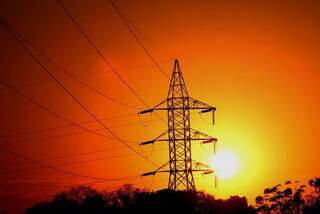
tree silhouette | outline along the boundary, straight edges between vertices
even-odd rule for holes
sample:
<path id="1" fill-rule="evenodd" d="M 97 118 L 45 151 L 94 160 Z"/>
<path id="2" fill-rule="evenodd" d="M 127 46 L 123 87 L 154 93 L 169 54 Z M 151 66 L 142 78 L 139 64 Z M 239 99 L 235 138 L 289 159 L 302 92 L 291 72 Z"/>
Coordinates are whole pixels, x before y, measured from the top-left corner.
<path id="1" fill-rule="evenodd" d="M 188 191 L 174 191 L 165 189 L 154 192 L 137 188 L 132 185 L 127 184 L 114 191 L 100 192 L 88 186 L 79 186 L 57 194 L 50 201 L 38 203 L 25 210 L 25 214 L 97 214 L 110 214 L 145 213 L 160 214 L 172 213 L 195 214 L 234 214 L 232 213 L 243 214 L 264 213 L 271 214 L 275 213 L 288 214 L 302 214 L 300 213 L 313 214 L 320 214 L 320 178 L 314 178 L 309 181 L 308 186 L 299 184 L 298 182 L 287 181 L 283 184 L 279 184 L 273 187 L 264 189 L 263 196 L 256 196 L 256 209 L 248 205 L 247 198 L 238 196 L 230 196 L 227 200 L 215 199 L 214 196 L 202 192 Z"/>
<path id="2" fill-rule="evenodd" d="M 115 191 L 105 192 L 99 192 L 87 186 L 80 186 L 72 189 L 66 192 L 62 192 L 58 194 L 49 202 L 42 202 L 34 205 L 26 210 L 25 214 L 37 214 L 41 213 L 56 214 L 74 213 L 85 214 L 89 213 L 91 214 L 114 213 L 118 214 L 129 213 L 148 213 L 161 214 L 165 213 L 204 214 L 210 213 L 223 214 L 229 214 L 233 213 L 248 214 L 255 213 L 254 207 L 248 206 L 247 200 L 245 197 L 233 196 L 226 200 L 216 199 L 211 195 L 202 192 L 184 191 L 174 191 L 166 189 L 154 192 L 138 189 L 131 185 L 125 185 Z"/>
<path id="3" fill-rule="evenodd" d="M 301 185 L 297 187 L 298 182 L 287 181 L 282 185 L 279 184 L 271 188 L 265 188 L 263 196 L 256 196 L 257 212 L 260 213 L 272 213 L 295 214 L 306 213 L 311 214 L 316 213 L 320 213 L 320 178 L 314 178 L 309 181 L 309 189 L 307 193 L 306 185 Z"/>

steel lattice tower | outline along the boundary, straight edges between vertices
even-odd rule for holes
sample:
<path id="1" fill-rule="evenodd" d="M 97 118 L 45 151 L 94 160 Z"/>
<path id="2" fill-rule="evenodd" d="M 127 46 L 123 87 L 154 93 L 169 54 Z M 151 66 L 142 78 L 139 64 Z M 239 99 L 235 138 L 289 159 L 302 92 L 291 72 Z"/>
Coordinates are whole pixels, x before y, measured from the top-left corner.
<path id="1" fill-rule="evenodd" d="M 191 142 L 200 140 L 204 143 L 213 143 L 214 146 L 218 139 L 190 128 L 190 110 L 201 110 L 201 113 L 209 112 L 213 112 L 213 116 L 216 108 L 189 97 L 185 83 L 183 78 L 181 69 L 177 60 L 175 60 L 168 93 L 167 98 L 159 104 L 153 108 L 140 112 L 140 114 L 151 112 L 155 110 L 163 110 L 167 111 L 168 123 L 168 130 L 153 140 L 141 143 L 143 145 L 154 143 L 157 141 L 165 141 L 169 142 L 169 161 L 154 171 L 142 174 L 145 176 L 155 174 L 158 172 L 169 172 L 169 179 L 168 188 L 174 190 L 188 190 L 195 191 L 195 184 L 193 176 L 193 172 L 203 172 L 203 174 L 209 174 L 215 172 L 208 165 L 192 160 L 192 151 Z M 164 139 L 165 135 L 168 137 Z M 164 169 L 168 167 L 170 169 Z"/>

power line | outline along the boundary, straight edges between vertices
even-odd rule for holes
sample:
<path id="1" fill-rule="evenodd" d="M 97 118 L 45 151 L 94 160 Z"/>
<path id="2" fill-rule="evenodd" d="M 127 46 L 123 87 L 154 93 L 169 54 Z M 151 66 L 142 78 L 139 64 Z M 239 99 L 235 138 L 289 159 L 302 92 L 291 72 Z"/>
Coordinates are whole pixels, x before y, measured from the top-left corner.
<path id="1" fill-rule="evenodd" d="M 45 106 L 40 103 L 29 97 L 25 94 L 19 90 L 8 83 L 2 80 L 0 80 L 0 83 L 4 85 L 8 88 L 13 91 L 17 94 L 21 96 L 30 102 L 44 110 L 60 119 L 64 120 L 66 122 L 82 129 L 95 135 L 108 138 L 108 136 L 95 132 L 80 125 L 55 112 L 51 110 Z M 25 47 L 23 43 L 19 40 L 6 24 L 5 20 L 1 18 L 0 17 L 0 22 L 3 27 L 15 38 L 18 43 L 23 46 L 31 56 L 34 56 L 29 50 L 27 47 Z M 46 69 L 37 58 L 32 58 L 34 59 L 42 65 L 41 67 Z"/>
<path id="2" fill-rule="evenodd" d="M 68 71 L 54 60 L 47 55 L 41 50 L 33 44 L 25 37 L 21 34 L 15 29 L 10 25 L 10 28 L 16 33 L 18 37 L 29 45 L 35 50 L 43 57 L 50 62 L 56 66 L 59 70 L 63 72 L 79 83 L 93 92 L 105 98 L 106 99 L 110 100 L 126 107 L 138 110 L 140 110 L 142 109 L 125 103 L 120 101 L 105 94 L 99 91 L 85 82 L 80 79 L 79 78 Z"/>
<path id="3" fill-rule="evenodd" d="M 75 157 L 79 156 L 83 156 L 88 155 L 100 153 L 109 151 L 118 150 L 125 148 L 125 146 L 120 146 L 116 147 L 113 147 L 105 149 L 91 151 L 89 152 L 84 152 L 68 154 L 54 157 L 41 159 L 37 161 L 49 161 L 63 159 Z M 19 163 L 0 164 L 0 167 L 4 167 L 2 168 L 9 167 L 14 167 L 24 165 L 28 165 L 31 163 L 29 162 L 17 162 Z M 164 149 L 158 149 L 156 150 L 152 150 L 155 151 L 161 151 Z M 115 156 L 111 158 L 121 157 L 119 156 Z M 135 153 L 131 153 L 130 155 L 135 155 Z M 105 158 L 103 159 L 107 159 L 109 158 Z M 136 147 L 138 147 L 137 144 Z"/>
<path id="4" fill-rule="evenodd" d="M 90 38 L 80 25 L 72 15 L 67 9 L 62 2 L 63 1 L 58 0 L 57 1 L 62 8 L 70 19 L 75 25 L 82 34 L 90 44 L 96 51 L 98 54 L 109 67 L 111 70 L 123 83 L 143 104 L 147 106 L 147 105 L 145 102 L 135 91 L 126 81 L 117 71 L 113 66 L 106 58 L 100 50 Z"/>
<path id="5" fill-rule="evenodd" d="M 31 143 L 38 141 L 43 141 L 66 137 L 70 136 L 79 135 L 87 133 L 87 131 L 80 131 L 76 132 L 73 132 L 65 134 L 55 135 L 43 137 L 28 139 L 24 140 L 16 141 L 0 144 L 0 146 L 5 146 L 18 144 Z M 42 132 L 47 131 L 55 130 L 67 127 L 73 126 L 72 124 L 69 124 L 55 127 L 36 130 L 29 131 L 27 132 L 23 132 L 15 134 L 12 134 L 0 136 L 0 138 L 8 137 L 12 137 L 29 134 Z M 134 126 L 142 123 L 140 122 L 136 122 L 138 123 L 130 123 L 119 125 L 112 126 L 108 127 L 109 129 L 122 128 L 130 126 Z M 85 121 L 87 122 L 83 122 L 77 123 L 78 125 L 83 124 L 95 123 L 97 121 Z M 149 120 L 148 123 L 150 123 L 160 121 L 160 119 L 156 119 L 152 120 Z M 94 129 L 91 131 L 101 131 L 105 130 L 104 128 L 100 128 L 98 129 Z M 105 136 L 105 138 L 114 139 L 112 140 L 117 140 L 117 139 L 113 137 Z M 127 143 L 138 143 L 138 142 L 126 140 Z M 116 118 L 114 117 L 103 119 L 99 119 L 102 121 L 112 118 Z"/>
<path id="6" fill-rule="evenodd" d="M 59 188 L 60 189 L 71 188 L 78 186 L 86 186 L 99 183 L 102 183 L 114 181 L 123 181 L 134 180 L 138 180 L 139 178 L 139 176 L 129 176 L 125 177 L 116 179 L 105 179 L 97 181 L 83 183 L 75 185 L 67 185 L 63 187 Z M 10 196 L 23 195 L 33 193 L 41 192 L 45 192 L 53 190 L 57 191 L 57 187 L 51 187 L 53 188 L 48 188 L 35 190 L 19 192 L 6 194 L 6 197 Z"/>
<path id="7" fill-rule="evenodd" d="M 40 85 L 50 83 L 55 81 L 51 79 L 47 80 L 44 80 L 27 83 L 19 85 L 16 86 L 18 87 L 27 87 Z M 141 68 L 145 68 L 155 66 L 152 64 L 142 64 L 140 65 L 132 66 L 117 68 L 115 69 L 123 71 L 124 70 L 132 70 Z M 103 72 L 99 71 L 101 72 L 91 72 L 78 75 L 76 76 L 81 77 L 85 77 L 102 74 L 105 74 L 104 70 Z M 170 60 L 161 60 L 159 64 L 163 64 L 168 62 Z M 61 77 L 63 78 L 59 78 L 62 80 L 73 79 L 70 77 Z M 6 89 L 5 87 L 1 87 L 0 90 Z"/>
<path id="8" fill-rule="evenodd" d="M 116 155 L 107 157 L 91 159 L 83 160 L 80 161 L 66 162 L 58 164 L 51 166 L 50 164 L 50 167 L 54 167 L 63 166 L 73 165 L 85 163 L 97 161 L 104 160 L 112 159 L 117 158 L 121 158 L 129 156 L 133 156 L 136 154 L 134 153 L 125 153 L 127 154 Z M 10 174 L 13 173 L 28 172 L 37 170 L 47 168 L 48 165 L 43 165 L 37 168 L 25 169 L 20 169 L 4 171 L 0 172 L 0 175 Z M 162 148 L 154 151 L 161 151 L 167 149 L 165 148 Z M 89 176 L 89 178 L 101 179 L 103 178 L 97 178 Z M 35 161 L 34 159 L 33 161 Z M 37 162 L 39 162 L 38 160 Z"/>
<path id="9" fill-rule="evenodd" d="M 126 19 L 117 6 L 113 1 L 114 0 L 109 0 L 109 1 L 116 12 L 122 21 L 128 29 L 132 35 L 139 45 L 140 45 L 147 55 L 155 65 L 160 71 L 168 80 L 170 79 L 168 75 L 161 67 L 157 62 L 150 52 L 148 50 L 141 40 L 139 38 L 132 27 L 131 26 L 127 21 Z"/>
<path id="10" fill-rule="evenodd" d="M 85 131 L 80 131 L 82 132 L 76 132 L 67 134 L 59 135 L 52 136 L 43 138 L 31 139 L 23 141 L 10 142 L 10 143 L 0 145 L 0 146 L 4 146 L 17 144 L 24 143 L 39 141 L 46 140 L 63 137 L 75 135 L 86 133 Z M 77 156 L 90 154 L 108 151 L 112 150 L 125 148 L 125 146 L 118 146 L 120 147 L 115 147 L 107 149 L 98 150 L 89 152 L 84 152 L 67 155 L 64 155 L 53 158 L 49 158 L 40 160 L 41 161 L 52 160 L 71 157 Z M 6 167 L 23 165 L 29 164 L 25 162 L 21 162 L 23 163 L 0 164 L 0 167 Z M 110 127 L 109 128 L 123 127 L 128 125 L 132 125 L 133 124 L 128 124 L 126 125 L 122 125 L 118 126 Z M 128 141 L 126 142 L 134 144 L 139 143 L 137 142 L 132 142 Z M 103 130 L 105 129 L 96 129 L 93 131 L 98 131 Z M 159 121 L 159 119 L 157 119 L 153 121 Z M 111 137 L 110 137 L 112 139 L 116 139 Z"/>
<path id="11" fill-rule="evenodd" d="M 54 166 L 48 165 L 38 161 L 32 159 L 19 153 L 17 153 L 8 149 L 1 147 L 0 146 L 0 150 L 4 151 L 7 153 L 33 163 L 37 165 L 39 165 L 45 168 L 47 168 L 61 173 L 70 175 L 84 178 L 89 179 L 91 179 L 100 180 L 105 178 L 102 178 L 86 175 L 73 172 L 66 170 L 61 169 Z"/>
<path id="12" fill-rule="evenodd" d="M 49 188 L 35 190 L 27 191 L 13 193 L 9 194 L 6 194 L 6 197 L 11 196 L 22 195 L 40 192 L 47 192 L 52 190 L 56 191 L 57 189 L 57 187 L 53 187 Z M 72 188 L 78 186 L 89 186 L 95 184 L 101 183 L 110 182 L 110 180 L 101 180 L 97 181 L 89 182 L 73 185 L 66 185 L 62 187 L 58 188 L 61 189 Z M 139 176 L 129 176 L 127 177 L 122 178 L 124 179 L 119 178 L 118 180 L 114 180 L 116 181 L 133 180 L 137 180 L 142 178 Z M 109 189 L 121 187 L 123 185 L 116 185 L 114 186 L 109 186 L 103 188 L 105 189 Z M 167 180 L 166 178 L 164 179 L 157 179 L 159 180 L 145 182 L 145 183 L 160 182 Z M 197 179 L 206 178 L 202 176 L 196 176 L 193 178 Z M 54 193 L 49 196 L 51 197 L 57 194 L 58 193 Z M 134 182 L 136 183 L 131 183 L 134 184 L 139 184 L 139 182 Z"/>
<path id="13" fill-rule="evenodd" d="M 99 183 L 109 182 L 114 181 L 121 181 L 136 180 L 140 178 L 137 176 L 128 176 L 126 177 L 111 179 L 112 178 L 108 179 L 109 178 L 99 180 L 99 181 L 88 182 L 80 184 L 79 183 L 78 186 L 83 185 L 85 186 L 94 184 Z M 53 187 L 51 188 L 41 189 L 37 190 L 27 191 L 6 194 L 6 197 L 10 196 L 23 195 L 31 193 L 42 192 L 44 192 L 52 190 L 57 190 L 57 187 Z M 71 188 L 77 186 L 77 185 L 68 185 L 61 188 L 59 189 L 67 188 Z"/>
<path id="14" fill-rule="evenodd" d="M 38 161 L 33 160 L 20 154 L 13 152 L 7 149 L 3 148 L 0 147 L 0 150 L 4 151 L 8 153 L 21 158 L 27 161 L 41 166 L 47 168 L 63 173 L 76 176 L 94 179 L 103 179 L 89 176 L 84 176 L 80 174 L 71 172 L 65 170 L 61 170 L 55 167 L 44 164 Z M 26 99 L 36 105 L 40 107 L 50 113 L 68 122 L 73 123 L 73 122 L 57 114 L 39 103 L 28 97 L 22 93 L 18 90 L 12 87 L 4 81 L 0 80 L 0 82 Z M 88 130 L 88 131 L 97 135 L 104 136 L 105 138 L 105 135 L 101 135 L 90 130 Z M 85 129 L 84 127 L 81 128 Z M 73 124 L 76 125 L 78 124 Z"/>
<path id="15" fill-rule="evenodd" d="M 93 184 L 102 183 L 106 183 L 103 181 L 96 181 L 92 182 L 83 184 L 78 184 L 78 186 L 89 186 Z M 121 185 L 107 186 L 102 188 L 102 192 L 104 190 L 110 189 L 119 188 L 123 186 L 123 184 Z M 148 183 L 152 184 L 157 182 L 161 182 L 167 179 L 159 179 L 157 180 L 153 179 L 150 181 L 148 181 L 144 183 Z M 74 185 L 70 185 L 62 188 L 61 189 L 77 187 Z M 41 192 L 53 190 L 55 189 L 53 188 L 49 189 L 46 190 L 44 188 L 42 191 L 40 190 L 36 192 Z M 136 177 L 129 180 L 137 180 L 141 178 L 142 177 Z M 46 195 L 49 197 L 55 196 L 58 193 L 53 193 L 55 194 Z M 140 183 L 141 182 L 134 182 L 129 184 L 136 185 Z M 151 189 L 149 188 L 148 188 L 142 187 L 146 190 Z M 30 191 L 26 193 L 33 193 Z M 20 192 L 19 195 L 21 194 Z"/>
<path id="16" fill-rule="evenodd" d="M 34 164 L 39 165 L 45 168 L 47 168 L 62 173 L 79 177 L 87 178 L 92 179 L 105 179 L 103 178 L 99 178 L 95 177 L 72 172 L 65 170 L 60 169 L 53 166 L 48 165 L 32 159 L 23 155 L 20 154 L 12 151 L 6 148 L 0 147 L 0 151 L 1 150 L 14 156 L 18 157 Z M 0 79 L 0 83 L 3 84 L 23 97 L 34 104 L 42 108 L 43 109 L 59 118 L 71 123 L 73 123 L 73 122 L 63 117 L 47 108 L 39 103 L 28 97 L 24 94 L 22 93 L 18 90 L 12 87 L 7 83 L 1 80 Z M 88 130 L 88 132 L 90 132 L 100 136 L 107 137 L 104 135 L 102 135 L 93 131 L 92 131 L 74 123 L 74 125 L 75 125 L 82 128 L 83 129 Z"/>
<path id="17" fill-rule="evenodd" d="M 38 160 L 39 161 L 48 161 L 62 159 L 73 157 L 77 157 L 78 156 L 94 154 L 99 153 L 116 150 L 121 149 L 126 147 L 122 146 L 119 146 L 117 147 L 112 147 L 112 148 L 97 150 L 88 152 L 72 153 L 74 154 L 63 155 L 55 157 L 42 159 Z M 22 162 L 18 163 L 14 163 L 4 164 L 0 164 L 0 167 L 14 167 L 22 165 L 27 165 L 31 163 L 29 162 Z"/>
<path id="18" fill-rule="evenodd" d="M 17 141 L 10 142 L 6 143 L 0 144 L 0 146 L 5 146 L 18 144 L 31 143 L 38 141 L 43 141 L 66 137 L 71 136 L 83 134 L 87 133 L 87 131 L 77 131 L 79 132 L 75 132 L 64 134 L 62 134 L 44 137 L 35 138 Z M 141 124 L 139 123 L 130 123 L 126 124 L 108 127 L 110 129 L 120 128 L 137 125 L 137 124 Z M 106 130 L 103 128 L 99 128 L 101 129 L 93 129 L 91 130 L 96 132 Z M 107 138 L 112 139 L 118 141 L 118 139 L 114 137 L 104 136 Z M 139 142 L 135 142 L 126 140 L 126 142 L 131 143 L 137 143 Z M 159 121 L 159 119 L 154 119 L 156 120 L 151 121 L 149 122 Z"/>
<path id="19" fill-rule="evenodd" d="M 80 164 L 97 161 L 103 160 L 107 160 L 110 159 L 123 157 L 128 156 L 132 156 L 136 154 L 132 153 L 127 153 L 129 154 L 125 154 L 108 157 L 102 158 L 89 159 L 80 161 L 67 162 L 59 164 L 55 164 L 54 166 L 56 167 L 60 166 L 64 166 Z M 0 175 L 10 174 L 13 173 L 28 172 L 37 170 L 46 168 L 48 167 L 42 166 L 40 167 L 28 169 L 20 169 L 4 171 L 0 172 Z"/>
<path id="20" fill-rule="evenodd" d="M 18 157 L 27 161 L 41 166 L 47 168 L 57 171 L 62 173 L 71 175 L 81 177 L 93 179 L 102 179 L 104 178 L 100 178 L 89 176 L 76 173 L 70 172 L 66 170 L 62 170 L 55 167 L 44 164 L 40 162 L 27 157 L 20 154 L 12 151 L 5 148 L 0 147 L 0 151 L 1 150 L 10 154 Z M 93 131 L 92 131 L 74 123 L 71 121 L 52 111 L 41 104 L 32 99 L 28 97 L 24 94 L 7 83 L 1 80 L 0 79 L 0 83 L 3 84 L 15 92 L 29 101 L 34 104 L 40 107 L 45 110 L 51 114 L 55 115 L 57 117 L 75 125 L 92 133 L 100 136 L 107 137 L 104 135 L 102 135 Z"/>
<path id="21" fill-rule="evenodd" d="M 60 5 L 67 15 L 77 28 L 82 34 L 92 47 L 95 49 L 98 54 L 109 67 L 111 70 L 121 81 L 140 101 L 148 108 L 150 108 L 146 102 L 142 99 L 142 97 L 137 94 L 137 93 L 126 81 L 118 72 L 113 66 L 107 59 L 100 50 L 90 38 L 83 28 L 80 25 L 72 15 L 67 9 L 64 5 L 61 0 L 56 0 L 58 3 Z M 165 123 L 166 123 L 166 121 L 160 117 L 156 112 L 155 115 Z"/>
<path id="22" fill-rule="evenodd" d="M 95 135 L 100 136 L 105 138 L 109 138 L 109 136 L 104 135 L 91 130 L 84 127 L 66 118 L 61 115 L 56 113 L 38 102 L 31 98 L 27 96 L 19 90 L 15 88 L 6 82 L 5 82 L 2 80 L 0 80 L 0 83 L 4 85 L 8 88 L 21 96 L 33 104 L 38 106 L 44 110 L 60 119 L 61 119 L 68 123 L 78 127 L 86 131 Z"/>
<path id="23" fill-rule="evenodd" d="M 44 141 L 51 140 L 59 138 L 62 138 L 70 136 L 78 135 L 88 133 L 85 131 L 78 131 L 80 132 L 76 132 L 65 134 L 55 135 L 47 137 L 28 139 L 26 140 L 16 141 L 0 144 L 0 146 L 7 146 L 19 144 L 32 143 L 39 141 Z M 118 141 L 117 140 L 117 139 L 113 137 L 105 136 L 105 138 L 106 138 Z M 94 129 L 91 131 L 101 131 L 106 129 Z"/>
<path id="24" fill-rule="evenodd" d="M 12 30 L 14 30 L 15 29 L 10 29 L 6 24 L 6 22 L 2 21 L 1 23 L 5 28 L 27 52 L 39 65 L 43 70 L 47 72 L 50 77 L 55 80 L 58 85 L 71 97 L 72 97 L 75 102 L 93 118 L 106 130 L 123 144 L 147 161 L 155 166 L 159 167 L 156 163 L 149 159 L 144 156 L 137 151 L 123 140 L 111 130 L 102 123 L 91 111 L 78 100 L 78 98 L 73 95 L 57 78 L 40 62 L 33 54 L 28 48 L 16 35 Z"/>
<path id="25" fill-rule="evenodd" d="M 55 130 L 70 127 L 75 125 L 71 124 L 67 124 L 65 125 L 57 126 L 48 128 L 38 129 L 23 132 L 9 133 L 11 134 L 0 135 L 0 138 L 14 137 L 24 135 L 36 133 L 42 132 Z M 138 114 L 136 113 L 131 113 L 127 114 L 119 115 L 116 116 L 99 119 L 102 121 L 110 120 L 113 119 L 122 118 Z M 94 120 L 89 120 L 91 121 L 86 121 L 77 123 L 78 125 L 85 124 L 96 123 L 96 121 Z"/>

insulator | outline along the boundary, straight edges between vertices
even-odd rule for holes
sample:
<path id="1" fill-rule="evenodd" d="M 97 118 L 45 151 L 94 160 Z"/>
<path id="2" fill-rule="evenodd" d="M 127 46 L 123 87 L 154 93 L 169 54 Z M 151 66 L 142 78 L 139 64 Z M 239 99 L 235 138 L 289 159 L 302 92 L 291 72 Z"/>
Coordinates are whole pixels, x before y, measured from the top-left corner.
<path id="1" fill-rule="evenodd" d="M 143 173 L 142 176 L 146 176 L 155 175 L 156 173 L 156 171 L 151 172 Z"/>
<path id="2" fill-rule="evenodd" d="M 204 172 L 203 171 L 203 175 L 206 175 L 211 174 L 215 171 L 211 170 L 209 170 Z"/>
<path id="3" fill-rule="evenodd" d="M 215 121 L 215 111 L 213 111 L 212 114 L 212 121 L 214 127 Z"/>
<path id="4" fill-rule="evenodd" d="M 209 140 L 205 140 L 201 143 L 205 144 L 210 143 L 214 141 L 214 139 L 207 139 Z"/>
<path id="5" fill-rule="evenodd" d="M 219 140 L 216 138 L 213 138 L 205 140 L 201 143 L 205 144 L 213 142 L 217 142 Z"/>
<path id="6" fill-rule="evenodd" d="M 216 189 L 218 185 L 217 182 L 217 175 L 215 173 L 214 183 Z"/>
<path id="7" fill-rule="evenodd" d="M 139 112 L 139 114 L 143 114 L 153 112 L 153 109 L 149 109 Z"/>
<path id="8" fill-rule="evenodd" d="M 152 144 L 156 141 L 154 140 L 152 140 L 150 141 L 143 142 L 139 145 L 143 145 Z"/>
<path id="9" fill-rule="evenodd" d="M 207 108 L 209 109 L 205 109 L 200 112 L 202 113 L 206 113 L 214 110 L 212 109 L 214 108 Z"/>

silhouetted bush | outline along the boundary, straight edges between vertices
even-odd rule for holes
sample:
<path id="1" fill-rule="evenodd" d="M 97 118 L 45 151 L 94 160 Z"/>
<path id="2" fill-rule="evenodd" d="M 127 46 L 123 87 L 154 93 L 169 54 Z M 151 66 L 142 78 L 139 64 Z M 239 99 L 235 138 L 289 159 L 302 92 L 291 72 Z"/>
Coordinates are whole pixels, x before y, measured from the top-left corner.
<path id="1" fill-rule="evenodd" d="M 39 203 L 26 210 L 25 214 L 68 214 L 89 214 L 100 214 L 104 213 L 113 214 L 139 213 L 166 214 L 172 213 L 195 214 L 205 214 L 209 213 L 222 214 L 230 214 L 232 213 L 247 214 L 255 213 L 254 208 L 249 206 L 245 197 L 233 196 L 226 200 L 216 199 L 211 195 L 200 192 L 174 191 L 168 190 L 167 189 L 154 192 L 138 189 L 131 185 L 125 185 L 115 191 L 107 192 L 99 192 L 87 186 L 81 186 L 58 194 L 51 200 L 53 201 Z"/>
<path id="2" fill-rule="evenodd" d="M 286 181 L 283 185 L 279 184 L 271 188 L 265 188 L 263 196 L 256 196 L 257 212 L 260 213 L 266 213 L 299 214 L 303 213 L 308 214 L 320 214 L 320 178 L 316 178 L 309 181 L 309 188 L 305 185 L 299 185 L 299 182 Z"/>
<path id="3" fill-rule="evenodd" d="M 299 184 L 299 182 L 286 181 L 283 185 L 279 184 L 273 187 L 264 189 L 264 195 L 256 197 L 256 209 L 248 205 L 246 197 L 232 196 L 225 200 L 216 199 L 211 195 L 201 192 L 175 191 L 166 189 L 154 192 L 136 188 L 132 185 L 124 185 L 115 191 L 100 192 L 88 186 L 79 186 L 68 191 L 56 194 L 51 201 L 37 203 L 30 208 L 26 209 L 25 214 L 117 214 L 138 213 L 167 214 L 175 213 L 190 214 L 231 214 L 235 213 L 240 214 L 266 213 L 297 214 L 305 213 L 306 214 L 320 214 L 320 178 L 314 178 L 309 181 L 308 186 Z"/>

